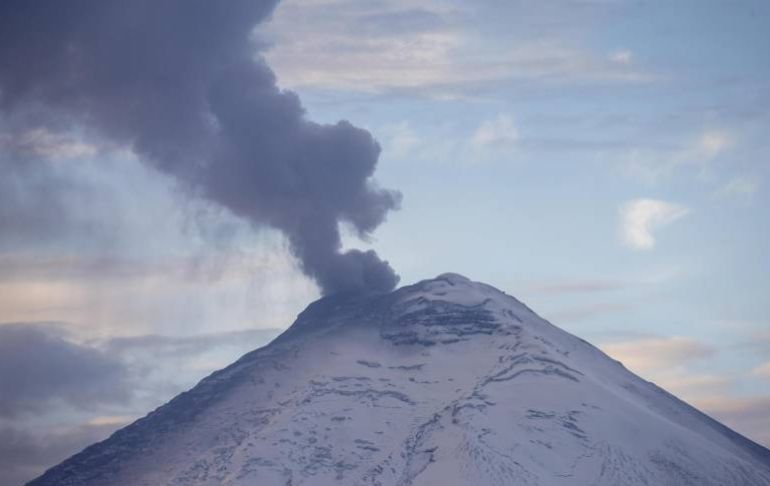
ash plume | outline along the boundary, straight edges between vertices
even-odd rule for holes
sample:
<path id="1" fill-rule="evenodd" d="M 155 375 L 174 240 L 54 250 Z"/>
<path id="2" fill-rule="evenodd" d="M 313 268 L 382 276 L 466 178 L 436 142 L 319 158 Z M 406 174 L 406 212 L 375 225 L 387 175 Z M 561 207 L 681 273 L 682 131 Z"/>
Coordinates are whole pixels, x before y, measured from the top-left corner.
<path id="1" fill-rule="evenodd" d="M 18 131 L 43 126 L 54 128 L 76 124 L 111 142 L 130 146 L 140 159 L 179 180 L 194 194 L 220 204 L 256 226 L 268 225 L 284 233 L 304 272 L 317 281 L 323 293 L 391 290 L 399 280 L 392 268 L 372 251 L 341 251 L 340 223 L 348 223 L 362 238 L 371 233 L 400 202 L 400 193 L 377 187 L 372 180 L 381 148 L 368 132 L 345 121 L 321 125 L 308 120 L 297 94 L 277 88 L 275 76 L 258 52 L 263 48 L 252 34 L 255 26 L 269 18 L 278 0 L 231 0 L 219 2 L 204 0 L 98 0 L 48 1 L 6 0 L 0 4 L 0 114 L 4 125 Z"/>

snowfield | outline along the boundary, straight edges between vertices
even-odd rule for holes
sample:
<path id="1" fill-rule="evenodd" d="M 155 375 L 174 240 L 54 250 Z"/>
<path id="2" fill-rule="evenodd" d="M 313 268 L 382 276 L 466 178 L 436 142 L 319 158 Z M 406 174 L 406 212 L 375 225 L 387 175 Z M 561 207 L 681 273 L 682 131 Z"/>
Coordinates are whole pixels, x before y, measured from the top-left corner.
<path id="1" fill-rule="evenodd" d="M 446 274 L 385 294 L 354 298 L 332 297 L 313 302 L 284 334 L 266 347 L 253 351 L 153 412 L 46 472 L 30 485 L 292 485 L 393 485 L 642 486 L 770 486 L 770 451 L 737 434 L 649 382 L 644 381 L 588 343 L 561 330 L 541 318 L 517 300 L 491 287 L 455 274 Z"/>

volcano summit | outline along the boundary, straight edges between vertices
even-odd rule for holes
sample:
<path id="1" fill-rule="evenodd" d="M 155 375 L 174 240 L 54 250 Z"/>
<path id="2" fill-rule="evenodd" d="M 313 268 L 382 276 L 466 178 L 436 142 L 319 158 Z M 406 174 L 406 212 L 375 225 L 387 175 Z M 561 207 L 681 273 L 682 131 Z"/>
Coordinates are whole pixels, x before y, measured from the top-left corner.
<path id="1" fill-rule="evenodd" d="M 770 486 L 770 452 L 632 373 L 588 343 L 553 326 L 516 299 L 496 289 L 455 274 L 446 274 L 389 293 L 354 297 L 329 296 L 310 305 L 281 337 L 207 378 L 153 412 L 46 472 L 30 485 L 414 485 L 510 485 L 533 486 L 591 485 Z"/>

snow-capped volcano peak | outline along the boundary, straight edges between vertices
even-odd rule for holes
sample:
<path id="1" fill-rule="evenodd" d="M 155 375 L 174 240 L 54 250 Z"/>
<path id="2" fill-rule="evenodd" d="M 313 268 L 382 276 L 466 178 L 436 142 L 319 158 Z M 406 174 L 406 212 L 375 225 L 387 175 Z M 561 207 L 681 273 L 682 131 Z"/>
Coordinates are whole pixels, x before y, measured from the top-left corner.
<path id="1" fill-rule="evenodd" d="M 309 305 L 292 326 L 278 340 L 282 343 L 292 339 L 319 337 L 316 333 L 339 333 L 347 326 L 359 327 L 374 326 L 386 336 L 398 329 L 405 335 L 422 336 L 437 336 L 440 330 L 454 335 L 462 329 L 487 326 L 500 327 L 517 313 L 534 314 L 516 299 L 488 285 L 472 281 L 466 277 L 453 273 L 445 273 L 434 278 L 403 287 L 391 293 L 362 296 L 333 296 L 324 298 Z M 450 318 L 444 327 L 438 321 L 443 317 Z M 457 325 L 458 318 L 464 320 L 463 325 Z M 423 313 L 433 317 L 419 318 Z"/>
<path id="2" fill-rule="evenodd" d="M 492 287 L 449 272 L 387 294 L 327 297 L 311 304 L 280 338 L 211 376 L 151 414 L 52 469 L 31 484 L 80 485 L 232 484 L 299 485 L 630 485 L 767 486 L 770 482 L 770 451 L 746 439 L 632 373 L 594 347 L 543 320 L 518 300 Z"/>

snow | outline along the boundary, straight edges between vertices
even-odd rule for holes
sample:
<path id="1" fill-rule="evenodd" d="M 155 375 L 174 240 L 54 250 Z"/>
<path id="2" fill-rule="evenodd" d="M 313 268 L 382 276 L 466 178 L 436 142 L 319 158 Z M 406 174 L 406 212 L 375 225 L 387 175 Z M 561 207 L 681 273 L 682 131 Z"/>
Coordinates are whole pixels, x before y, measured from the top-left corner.
<path id="1" fill-rule="evenodd" d="M 31 485 L 255 485 L 521 485 L 544 486 L 579 485 L 629 485 L 770 486 L 770 453 L 633 374 L 589 344 L 544 321 L 518 300 L 491 287 L 455 274 L 444 274 L 388 294 L 357 298 L 327 298 L 310 305 L 288 331 L 269 346 L 250 353 L 141 420 L 57 466 Z"/>

